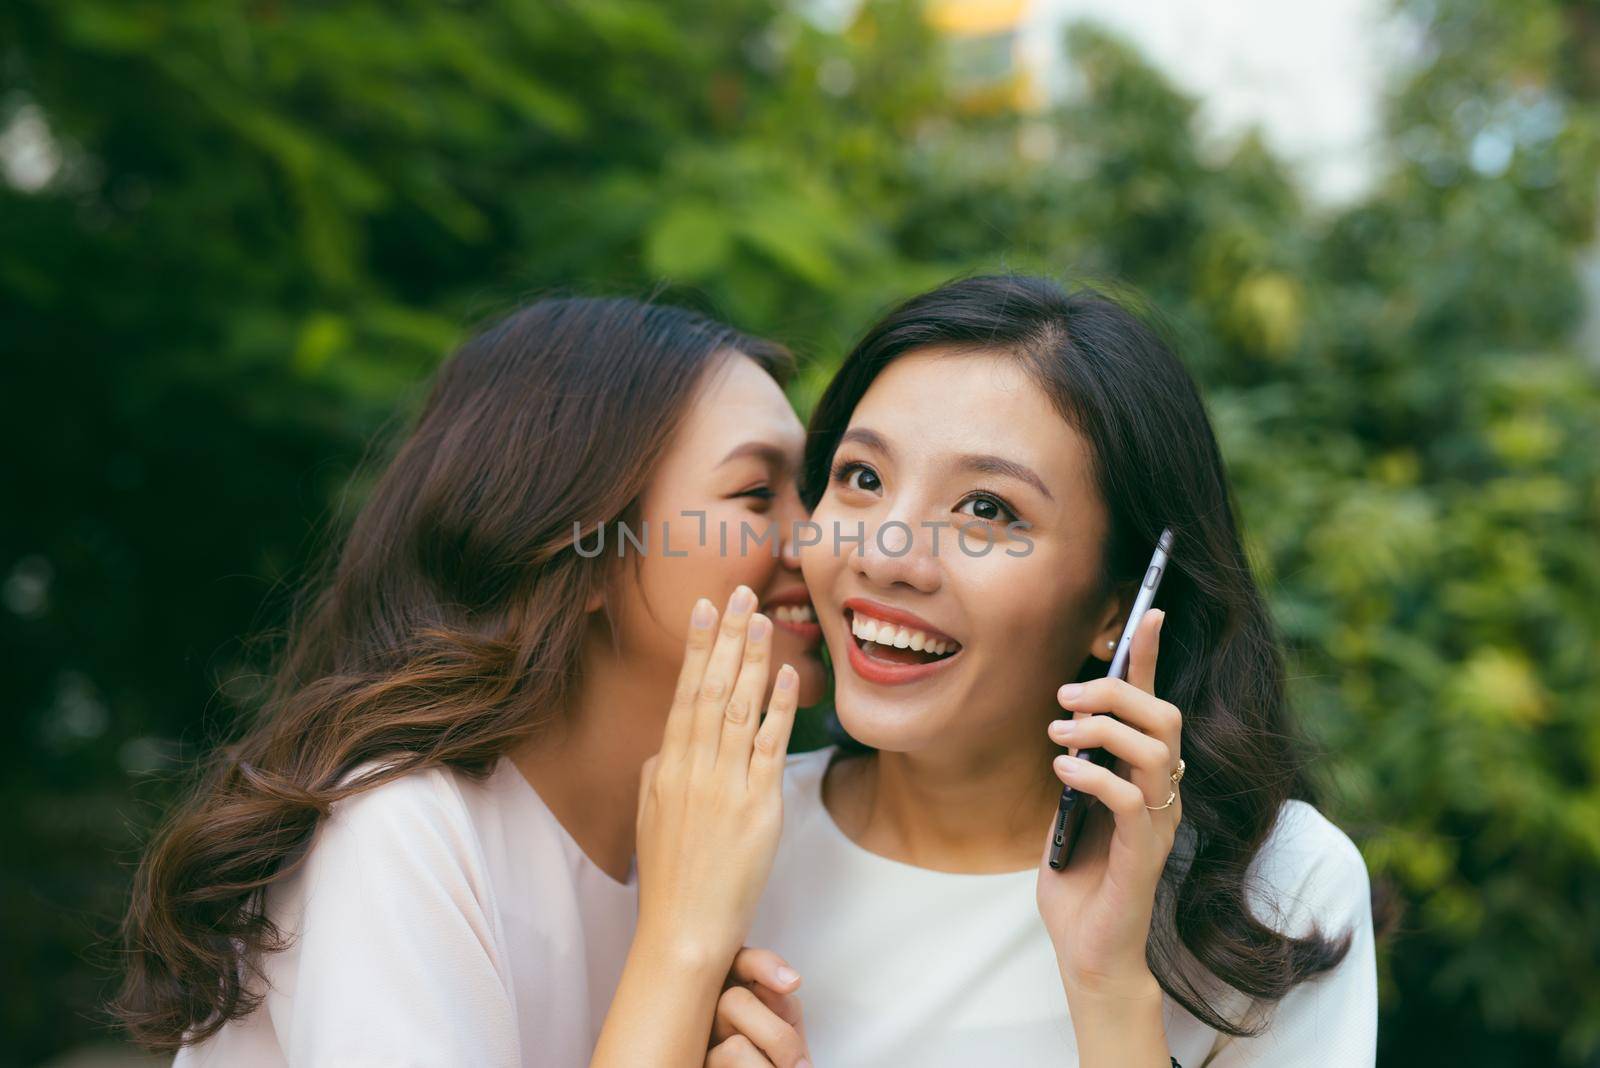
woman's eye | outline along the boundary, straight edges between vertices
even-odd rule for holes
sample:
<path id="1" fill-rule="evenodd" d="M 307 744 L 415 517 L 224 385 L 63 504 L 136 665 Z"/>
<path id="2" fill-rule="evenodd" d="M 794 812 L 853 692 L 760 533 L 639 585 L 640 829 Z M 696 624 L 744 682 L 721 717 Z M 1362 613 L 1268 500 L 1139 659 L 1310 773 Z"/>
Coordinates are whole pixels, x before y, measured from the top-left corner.
<path id="1" fill-rule="evenodd" d="M 1016 519 L 1014 511 L 998 498 L 985 494 L 981 494 L 968 498 L 956 511 L 972 515 L 978 519 L 991 522 L 1010 522 Z"/>
<path id="2" fill-rule="evenodd" d="M 843 482 L 847 488 L 873 493 L 879 492 L 882 487 L 881 481 L 875 472 L 864 464 L 856 463 L 844 463 L 834 470 L 834 479 Z"/>
<path id="3" fill-rule="evenodd" d="M 769 502 L 776 496 L 771 488 L 763 485 L 743 491 L 734 495 L 737 498 L 750 498 L 759 500 L 765 502 Z"/>

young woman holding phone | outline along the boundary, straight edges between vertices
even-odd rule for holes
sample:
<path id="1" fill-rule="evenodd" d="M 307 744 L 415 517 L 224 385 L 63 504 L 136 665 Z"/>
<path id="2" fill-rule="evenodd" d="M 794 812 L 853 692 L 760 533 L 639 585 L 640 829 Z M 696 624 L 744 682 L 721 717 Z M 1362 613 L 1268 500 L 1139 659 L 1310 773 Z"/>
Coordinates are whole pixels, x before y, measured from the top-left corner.
<path id="1" fill-rule="evenodd" d="M 1367 870 L 1350 839 L 1319 813 L 1287 712 L 1280 646 L 1242 547 L 1223 464 L 1196 386 L 1172 352 L 1135 317 L 1104 297 L 1021 276 L 961 280 L 906 302 L 868 331 L 831 383 L 811 421 L 803 487 L 821 537 L 802 551 L 803 570 L 835 670 L 835 709 L 846 743 L 790 759 L 780 851 L 751 935 L 805 973 L 806 1039 L 826 1068 L 890 1064 L 1230 1068 L 1373 1063 L 1377 992 Z M 1172 528 L 1171 557 L 1155 604 L 1133 637 L 1127 681 L 1103 678 L 1162 529 Z M 1045 862 L 1062 784 L 1094 799 L 1070 861 L 1058 872 Z M 1104 748 L 1117 762 L 1105 769 L 1062 749 Z"/>
<path id="2" fill-rule="evenodd" d="M 780 387 L 789 365 L 785 351 L 684 310 L 623 300 L 556 299 L 522 308 L 470 341 L 442 367 L 426 405 L 294 622 L 268 698 L 241 736 L 218 749 L 143 856 L 125 925 L 128 971 L 118 1008 L 136 1039 L 189 1065 L 700 1065 L 716 1028 L 760 1035 L 769 1054 L 795 1064 L 804 1053 L 784 1012 L 799 977 L 775 954 L 739 950 L 778 839 L 782 756 L 797 702 L 815 700 L 824 682 L 796 557 L 783 535 L 802 514 L 794 482 L 804 435 Z M 726 554 L 700 532 L 725 525 L 779 537 L 781 551 Z M 624 522 L 659 548 L 618 557 L 615 527 Z M 724 996 L 729 971 L 746 998 Z"/>

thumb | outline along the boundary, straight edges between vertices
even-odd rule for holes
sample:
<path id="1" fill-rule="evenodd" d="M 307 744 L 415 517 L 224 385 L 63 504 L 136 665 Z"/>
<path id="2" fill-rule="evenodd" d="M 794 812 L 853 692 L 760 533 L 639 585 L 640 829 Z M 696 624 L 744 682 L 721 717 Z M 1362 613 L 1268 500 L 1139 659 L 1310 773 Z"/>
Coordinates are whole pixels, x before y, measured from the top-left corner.
<path id="1" fill-rule="evenodd" d="M 735 957 L 730 972 L 730 979 L 737 982 L 755 983 L 777 994 L 790 994 L 800 986 L 800 975 L 781 957 L 772 951 L 758 948 L 743 947 Z"/>

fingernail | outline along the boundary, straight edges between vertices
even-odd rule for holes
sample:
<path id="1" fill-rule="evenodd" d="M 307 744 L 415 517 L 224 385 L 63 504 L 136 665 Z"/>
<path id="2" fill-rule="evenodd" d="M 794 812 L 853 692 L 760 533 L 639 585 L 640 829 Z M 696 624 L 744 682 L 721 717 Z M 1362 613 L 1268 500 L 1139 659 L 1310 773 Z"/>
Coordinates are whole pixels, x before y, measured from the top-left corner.
<path id="1" fill-rule="evenodd" d="M 730 607 L 733 611 L 742 613 L 755 607 L 756 599 L 754 594 L 748 587 L 740 585 L 735 592 L 730 603 Z"/>
<path id="2" fill-rule="evenodd" d="M 812 1068 L 811 1062 L 807 1059 L 803 1059 L 797 1063 L 795 1068 Z"/>
<path id="3" fill-rule="evenodd" d="M 775 979 L 782 985 L 788 985 L 799 980 L 799 973 L 789 966 L 781 965 L 775 971 Z"/>
<path id="4" fill-rule="evenodd" d="M 714 613 L 713 607 L 710 601 L 703 598 L 697 601 L 693 610 L 691 622 L 694 627 L 705 628 L 710 626 Z"/>
<path id="5" fill-rule="evenodd" d="M 797 675 L 796 671 L 792 666 L 785 664 L 780 670 L 776 684 L 778 689 L 786 691 L 794 687 Z"/>
<path id="6" fill-rule="evenodd" d="M 1054 736 L 1062 738 L 1070 737 L 1074 732 L 1074 721 L 1070 720 L 1055 720 L 1050 725 L 1050 733 Z"/>
<path id="7" fill-rule="evenodd" d="M 1077 756 L 1062 755 L 1055 758 L 1055 765 L 1063 774 L 1074 775 L 1082 774 L 1089 762 Z"/>
<path id="8" fill-rule="evenodd" d="M 1084 688 L 1082 684 L 1073 683 L 1062 686 L 1058 692 L 1058 696 L 1061 701 L 1068 702 L 1076 700 L 1082 696 Z"/>
<path id="9" fill-rule="evenodd" d="M 1156 610 L 1157 617 L 1156 626 L 1156 631 L 1158 635 L 1164 624 L 1165 618 L 1165 614 L 1164 610 Z"/>
<path id="10" fill-rule="evenodd" d="M 764 640 L 770 632 L 771 624 L 767 617 L 758 614 L 752 618 L 748 630 L 749 638 L 754 641 Z"/>

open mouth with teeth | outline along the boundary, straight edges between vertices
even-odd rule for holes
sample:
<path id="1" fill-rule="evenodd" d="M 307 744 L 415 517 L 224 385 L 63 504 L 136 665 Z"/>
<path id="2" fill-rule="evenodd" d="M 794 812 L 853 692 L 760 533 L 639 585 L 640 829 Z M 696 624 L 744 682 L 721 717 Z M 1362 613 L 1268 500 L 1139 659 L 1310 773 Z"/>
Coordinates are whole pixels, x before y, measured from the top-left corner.
<path id="1" fill-rule="evenodd" d="M 765 610 L 775 622 L 794 624 L 817 624 L 817 619 L 813 607 L 809 604 L 802 605 L 780 605 Z"/>
<path id="2" fill-rule="evenodd" d="M 809 601 L 800 600 L 798 596 L 789 593 L 776 599 L 778 603 L 763 604 L 762 610 L 773 622 L 776 627 L 797 636 L 808 648 L 821 642 L 822 631 L 814 610 Z"/>
<path id="3" fill-rule="evenodd" d="M 904 665 L 922 665 L 936 663 L 954 656 L 962 647 L 959 643 L 913 628 L 878 619 L 857 610 L 847 610 L 847 620 L 857 645 L 868 658 L 886 663 Z"/>

